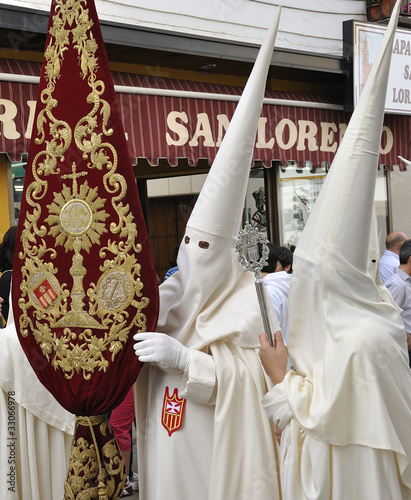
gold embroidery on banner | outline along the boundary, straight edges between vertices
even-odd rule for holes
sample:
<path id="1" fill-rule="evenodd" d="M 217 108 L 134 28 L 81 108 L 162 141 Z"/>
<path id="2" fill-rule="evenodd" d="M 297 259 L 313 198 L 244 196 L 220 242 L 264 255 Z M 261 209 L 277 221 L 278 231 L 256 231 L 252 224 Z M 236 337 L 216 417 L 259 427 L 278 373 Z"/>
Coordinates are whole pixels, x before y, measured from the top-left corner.
<path id="1" fill-rule="evenodd" d="M 47 359 L 54 367 L 62 370 L 68 379 L 79 373 L 88 380 L 96 369 L 106 371 L 109 363 L 105 356 L 110 353 L 112 361 L 122 349 L 132 331 L 146 331 L 146 317 L 143 312 L 150 300 L 142 295 L 143 284 L 140 278 L 140 265 L 136 257 L 143 249 L 137 241 L 137 228 L 128 204 L 123 202 L 127 192 L 127 184 L 123 176 L 117 172 L 118 156 L 115 147 L 105 139 L 114 133 L 108 126 L 111 109 L 110 104 L 102 97 L 105 92 L 104 82 L 97 79 L 98 60 L 96 54 L 98 46 L 90 30 L 93 24 L 84 0 L 58 0 L 50 31 L 50 41 L 45 51 L 45 70 L 47 85 L 41 92 L 40 101 L 43 106 L 38 115 L 36 145 L 45 147 L 35 157 L 31 164 L 33 180 L 26 190 L 26 199 L 29 207 L 25 214 L 22 242 L 23 248 L 18 257 L 23 260 L 19 322 L 22 336 L 32 334 Z M 66 121 L 58 119 L 59 102 L 53 97 L 56 82 L 60 76 L 65 54 L 70 48 L 77 51 L 80 77 L 87 81 L 90 91 L 87 100 L 90 111 L 78 121 L 73 131 Z M 87 272 L 83 257 L 96 245 L 100 246 L 100 237 L 107 232 L 113 235 L 99 251 L 102 263 L 98 280 L 85 287 Z M 44 238 L 47 234 L 55 239 L 55 247 L 63 246 L 71 265 L 69 271 L 73 283 L 59 283 L 58 271 L 53 262 L 57 255 L 56 249 L 47 247 Z M 76 162 L 71 161 L 71 174 L 61 175 L 61 168 L 67 165 L 66 155 L 73 139 L 87 171 L 79 171 Z M 66 181 L 59 192 L 53 192 L 53 202 L 45 207 L 42 201 L 48 192 L 48 179 L 56 174 Z M 87 175 L 94 169 L 102 172 L 102 186 L 89 186 Z M 110 221 L 106 206 L 109 198 L 116 219 Z M 59 337 L 55 331 L 56 327 L 60 329 Z M 96 336 L 94 330 L 102 332 Z M 83 329 L 80 333 L 73 328 Z"/>
<path id="2" fill-rule="evenodd" d="M 123 490 L 126 478 L 125 464 L 119 452 L 115 438 L 111 439 L 101 448 L 100 453 L 96 448 L 96 443 L 93 429 L 92 428 L 93 442 L 90 443 L 84 438 L 73 439 L 68 471 L 64 487 L 65 489 L 65 500 L 90 500 L 99 498 L 99 489 L 103 486 L 98 484 L 101 480 L 103 481 L 107 498 L 119 498 Z M 104 419 L 99 428 L 100 433 L 105 437 L 109 433 L 113 434 L 108 421 Z M 82 421 L 82 417 L 77 417 L 76 425 L 90 426 Z M 103 465 L 103 471 L 99 470 L 99 464 Z M 115 476 L 119 479 L 117 486 Z M 90 417 L 92 420 L 98 417 Z M 99 477 L 104 475 L 105 471 L 105 477 Z"/>

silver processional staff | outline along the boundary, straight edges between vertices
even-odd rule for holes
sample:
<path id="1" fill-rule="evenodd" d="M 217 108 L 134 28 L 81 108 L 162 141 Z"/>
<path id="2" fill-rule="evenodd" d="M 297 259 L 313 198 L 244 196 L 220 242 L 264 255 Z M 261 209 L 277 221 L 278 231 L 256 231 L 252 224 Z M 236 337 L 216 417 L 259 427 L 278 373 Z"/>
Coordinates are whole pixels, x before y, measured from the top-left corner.
<path id="1" fill-rule="evenodd" d="M 261 277 L 261 269 L 266 265 L 269 254 L 269 249 L 267 245 L 268 241 L 264 233 L 258 231 L 257 229 L 247 222 L 240 233 L 235 246 L 235 249 L 238 255 L 238 259 L 244 271 L 252 271 L 255 276 L 255 285 L 260 308 L 265 332 L 270 343 L 274 346 L 274 332 L 279 329 L 278 320 L 272 307 L 270 308 L 267 302 L 269 299 Z M 260 254 L 259 243 L 261 250 L 261 256 Z M 271 314 L 267 313 L 271 309 Z"/>

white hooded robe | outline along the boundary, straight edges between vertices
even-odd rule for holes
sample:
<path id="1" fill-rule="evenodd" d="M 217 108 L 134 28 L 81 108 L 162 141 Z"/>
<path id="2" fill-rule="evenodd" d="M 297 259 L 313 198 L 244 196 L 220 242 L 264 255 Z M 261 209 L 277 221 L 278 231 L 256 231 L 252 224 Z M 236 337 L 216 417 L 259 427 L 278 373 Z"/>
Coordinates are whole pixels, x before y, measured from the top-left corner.
<path id="1" fill-rule="evenodd" d="M 167 373 L 152 365 L 144 366 L 138 378 L 136 393 L 137 443 L 141 500 L 253 500 L 277 500 L 281 498 L 278 477 L 275 438 L 272 425 L 259 404 L 269 385 L 258 356 L 259 344 L 258 335 L 263 329 L 253 275 L 243 273 L 235 253 L 235 244 L 240 228 L 243 206 L 258 120 L 261 110 L 267 73 L 271 58 L 280 13 L 261 50 L 228 130 L 188 222 L 177 260 L 179 270 L 160 286 L 160 306 L 158 331 L 174 337 L 191 350 L 189 365 L 183 374 Z M 182 427 L 169 435 L 162 423 L 162 409 L 167 386 L 171 396 L 176 388 L 179 396 L 186 399 Z M 207 248 L 200 242 L 208 242 Z"/>
<path id="2" fill-rule="evenodd" d="M 18 339 L 11 308 L 7 327 L 0 331 L 0 463 L 0 500 L 61 500 L 64 495 L 64 486 L 74 430 L 75 417 L 63 408 L 40 382 L 28 361 Z"/>
<path id="3" fill-rule="evenodd" d="M 379 53 L 316 204 L 295 251 L 293 265 L 294 269 L 289 298 L 289 325 L 288 346 L 296 371 L 292 371 L 264 397 L 263 405 L 271 419 L 283 429 L 281 444 L 281 473 L 284 500 L 409 500 L 411 496 L 411 435 L 408 428 L 411 418 L 411 372 L 408 366 L 405 333 L 398 310 L 387 297 L 383 303 L 375 278 L 378 273 L 378 251 L 372 244 L 374 193 L 389 66 L 400 2 L 398 2 Z"/>

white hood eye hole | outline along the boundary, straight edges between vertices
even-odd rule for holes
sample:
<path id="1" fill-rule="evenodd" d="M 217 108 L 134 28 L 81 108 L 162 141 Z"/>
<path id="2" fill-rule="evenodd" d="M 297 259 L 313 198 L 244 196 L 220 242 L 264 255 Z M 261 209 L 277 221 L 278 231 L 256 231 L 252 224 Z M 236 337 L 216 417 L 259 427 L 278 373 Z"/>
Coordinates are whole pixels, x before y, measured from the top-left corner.
<path id="1" fill-rule="evenodd" d="M 207 241 L 199 241 L 198 246 L 203 249 L 208 249 L 210 245 L 209 244 Z"/>
<path id="2" fill-rule="evenodd" d="M 190 237 L 186 236 L 185 237 L 184 241 L 186 245 L 187 244 L 190 242 Z"/>

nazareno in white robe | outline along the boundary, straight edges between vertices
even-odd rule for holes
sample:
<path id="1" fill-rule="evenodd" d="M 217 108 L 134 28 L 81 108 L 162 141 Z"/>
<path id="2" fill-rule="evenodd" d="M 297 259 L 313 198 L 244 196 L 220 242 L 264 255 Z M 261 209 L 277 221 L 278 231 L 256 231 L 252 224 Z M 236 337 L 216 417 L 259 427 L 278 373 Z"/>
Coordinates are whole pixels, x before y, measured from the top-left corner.
<path id="1" fill-rule="evenodd" d="M 400 3 L 397 4 L 380 51 L 318 199 L 295 251 L 289 299 L 289 327 L 288 346 L 296 371 L 289 371 L 282 382 L 270 390 L 263 400 L 263 405 L 271 419 L 283 429 L 281 444 L 281 471 L 283 498 L 287 500 L 409 500 L 411 496 L 411 434 L 408 429 L 411 418 L 411 373 L 408 362 L 405 333 L 398 310 L 387 297 L 383 300 L 376 282 L 379 252 L 375 243 L 374 193 L 389 66 Z"/>
<path id="2" fill-rule="evenodd" d="M 271 424 L 259 402 L 271 386 L 264 373 L 258 356 L 259 344 L 258 335 L 263 329 L 252 273 L 248 273 L 241 276 L 235 289 L 206 322 L 208 330 L 212 332 L 207 345 L 197 344 L 191 353 L 189 367 L 183 375 L 172 375 L 150 365 L 144 366 L 137 379 L 136 414 L 138 443 L 137 447 L 140 481 L 140 499 L 167 500 L 172 496 L 181 500 L 224 500 L 228 499 L 247 500 L 255 498 L 261 500 L 280 500 L 276 452 L 277 448 Z M 179 396 L 187 399 L 182 427 L 170 436 L 161 424 L 163 401 L 167 386 L 171 395 L 176 387 L 179 391 Z M 164 317 L 161 312 L 178 295 L 181 284 L 179 273 L 174 273 L 160 288 L 160 318 Z M 159 330 L 177 337 L 176 331 L 168 331 L 167 324 L 159 323 Z"/>
<path id="3" fill-rule="evenodd" d="M 40 383 L 20 345 L 12 317 L 8 322 L 8 326 L 0 331 L 0 500 L 61 500 L 64 495 L 64 483 L 68 468 L 68 462 L 74 428 L 75 417 L 61 406 L 44 386 Z"/>
<path id="4" fill-rule="evenodd" d="M 328 304 L 329 312 L 327 320 L 331 336 L 318 335 L 311 345 L 316 362 L 311 373 L 289 371 L 283 382 L 271 389 L 263 399 L 263 406 L 271 420 L 283 429 L 280 450 L 281 483 L 284 500 L 344 500 L 348 498 L 362 500 L 409 500 L 411 493 L 411 478 L 409 464 L 411 444 L 407 422 L 411 420 L 411 373 L 408 364 L 404 329 L 398 320 L 399 312 L 388 301 L 380 302 L 377 293 L 373 304 L 346 298 L 346 303 L 329 300 L 336 290 L 325 288 L 318 301 Z M 329 268 L 331 282 L 339 289 L 345 286 L 340 277 Z M 315 281 L 318 267 L 313 264 L 310 271 L 304 275 L 304 279 Z M 290 303 L 308 318 L 312 313 L 300 303 Z M 325 326 L 321 320 L 312 325 L 320 333 Z M 357 316 L 360 306 L 366 307 L 362 320 Z M 379 315 L 378 308 L 384 309 L 384 316 Z M 300 347 L 309 349 L 307 341 Z M 363 279 L 359 275 L 358 288 Z M 289 346 L 294 341 L 289 336 Z M 374 260 L 379 259 L 376 251 Z"/>
<path id="5" fill-rule="evenodd" d="M 229 127 L 188 222 L 177 260 L 179 270 L 160 286 L 160 305 L 158 331 L 174 337 L 190 350 L 189 365 L 183 374 L 166 373 L 153 365 L 144 366 L 137 379 L 136 390 L 137 443 L 141 500 L 252 500 L 281 500 L 276 455 L 277 447 L 272 425 L 259 403 L 269 386 L 258 356 L 260 333 L 263 327 L 252 273 L 243 273 L 235 253 L 235 245 L 240 228 L 244 202 L 258 122 L 279 19 L 278 10 L 277 16 L 262 47 Z M 162 410 L 166 387 L 171 397 L 175 388 L 186 401 L 182 427 L 169 435 L 162 423 Z"/>

